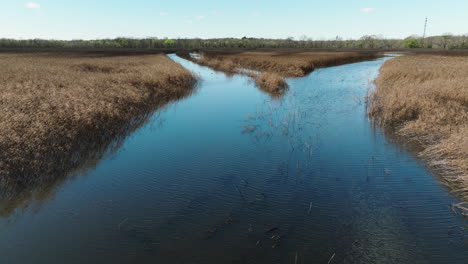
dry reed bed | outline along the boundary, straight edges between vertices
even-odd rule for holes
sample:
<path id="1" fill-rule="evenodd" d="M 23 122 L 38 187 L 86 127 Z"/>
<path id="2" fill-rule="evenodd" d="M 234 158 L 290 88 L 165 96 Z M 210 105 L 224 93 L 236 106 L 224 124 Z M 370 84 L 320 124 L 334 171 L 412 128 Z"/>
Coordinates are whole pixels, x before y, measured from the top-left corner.
<path id="1" fill-rule="evenodd" d="M 153 55 L 125 56 L 87 55 L 72 53 L 50 53 L 16 54 L 0 54 L 0 148 L 0 197 L 12 197 L 26 188 L 55 181 L 57 177 L 80 166 L 93 152 L 140 125 L 150 112 L 171 101 L 188 95 L 196 83 L 196 78 L 189 72 L 162 54 Z"/>
<path id="2" fill-rule="evenodd" d="M 369 52 L 239 52 L 235 53 L 223 52 L 202 52 L 201 58 L 197 59 L 192 57 L 187 53 L 180 52 L 178 55 L 201 65 L 210 67 L 215 70 L 224 72 L 228 74 L 245 74 L 253 78 L 258 87 L 272 95 L 282 95 L 287 87 L 284 77 L 302 77 L 311 72 L 317 68 L 333 66 L 365 60 L 376 58 L 377 54 Z"/>
<path id="3" fill-rule="evenodd" d="M 260 72 L 267 72 L 276 73 L 284 77 L 302 77 L 318 68 L 333 66 L 370 59 L 376 58 L 376 54 L 372 53 L 346 52 L 250 52 L 232 53 L 207 52 L 203 53 L 203 60 L 218 62 L 225 62 L 224 66 L 227 67 L 233 66 L 248 69 Z"/>
<path id="4" fill-rule="evenodd" d="M 376 80 L 376 90 L 369 96 L 370 110 L 370 115 L 376 117 L 383 125 L 398 128 L 398 134 L 402 135 L 418 142 L 424 147 L 421 155 L 429 160 L 430 164 L 441 172 L 447 182 L 460 184 L 458 192 L 468 194 L 468 57 L 425 55 L 414 55 L 410 56 L 400 57 L 387 61 L 380 70 L 380 74 Z"/>

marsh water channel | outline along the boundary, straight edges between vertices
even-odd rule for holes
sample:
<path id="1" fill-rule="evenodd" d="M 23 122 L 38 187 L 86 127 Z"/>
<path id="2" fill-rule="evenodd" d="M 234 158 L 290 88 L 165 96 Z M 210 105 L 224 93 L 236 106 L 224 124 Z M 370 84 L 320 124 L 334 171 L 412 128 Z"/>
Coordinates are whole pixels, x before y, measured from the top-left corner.
<path id="1" fill-rule="evenodd" d="M 229 77 L 170 54 L 172 59 L 199 75 L 202 81 L 194 94 L 156 112 L 146 123 L 98 161 L 89 162 L 89 166 L 70 173 L 65 180 L 41 186 L 31 197 L 10 197 L 0 217 L 0 263 L 296 263 L 468 263 L 468 241 L 465 237 L 467 220 L 453 212 L 451 205 L 459 202 L 407 147 L 384 135 L 366 116 L 365 98 L 382 64 L 388 57 L 375 60 L 316 70 L 305 77 L 288 80 L 290 88 L 282 98 L 273 98 L 256 88 L 246 76 Z"/>

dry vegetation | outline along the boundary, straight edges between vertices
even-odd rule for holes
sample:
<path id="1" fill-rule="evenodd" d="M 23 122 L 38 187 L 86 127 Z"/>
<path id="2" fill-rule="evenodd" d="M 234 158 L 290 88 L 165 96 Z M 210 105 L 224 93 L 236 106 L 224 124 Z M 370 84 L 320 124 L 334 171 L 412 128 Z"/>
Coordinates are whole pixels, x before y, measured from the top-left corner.
<path id="1" fill-rule="evenodd" d="M 277 74 L 268 72 L 264 72 L 266 73 L 262 73 L 255 76 L 255 84 L 261 89 L 272 95 L 279 95 L 283 93 L 288 86 L 287 83 L 284 78 Z"/>
<path id="2" fill-rule="evenodd" d="M 215 63 L 224 62 L 226 67 L 234 67 L 247 69 L 260 72 L 269 72 L 276 73 L 284 77 L 301 77 L 311 72 L 317 68 L 332 66 L 359 61 L 364 59 L 375 58 L 375 55 L 371 53 L 345 52 L 252 52 L 230 53 L 222 53 L 208 52 L 203 54 L 203 60 L 207 61 L 211 61 Z"/>
<path id="3" fill-rule="evenodd" d="M 414 55 L 412 56 L 399 57 L 388 61 L 382 66 L 379 76 L 376 81 L 377 88 L 370 97 L 370 114 L 380 120 L 384 125 L 398 128 L 399 134 L 403 135 L 419 142 L 425 148 L 421 155 L 429 160 L 431 165 L 440 170 L 448 182 L 459 183 L 462 187 L 459 192 L 468 194 L 468 57 L 458 56 Z"/>
<path id="4" fill-rule="evenodd" d="M 317 68 L 332 66 L 375 58 L 378 56 L 374 53 L 366 52 L 203 52 L 201 58 L 197 59 L 192 57 L 187 53 L 180 52 L 178 55 L 201 65 L 210 67 L 215 70 L 224 72 L 228 74 L 237 74 L 241 73 L 246 74 L 253 78 L 258 87 L 267 92 L 273 95 L 282 94 L 287 86 L 284 77 L 302 77 L 311 72 Z"/>
<path id="5" fill-rule="evenodd" d="M 172 100 L 188 95 L 196 83 L 196 78 L 189 72 L 162 54 L 131 56 L 117 56 L 81 53 L 18 53 L 0 54 L 0 161 L 0 187 L 1 197 L 8 197 L 29 185 L 36 185 L 53 181 L 60 175 L 78 167 L 94 152 L 140 125 L 150 112 Z"/>

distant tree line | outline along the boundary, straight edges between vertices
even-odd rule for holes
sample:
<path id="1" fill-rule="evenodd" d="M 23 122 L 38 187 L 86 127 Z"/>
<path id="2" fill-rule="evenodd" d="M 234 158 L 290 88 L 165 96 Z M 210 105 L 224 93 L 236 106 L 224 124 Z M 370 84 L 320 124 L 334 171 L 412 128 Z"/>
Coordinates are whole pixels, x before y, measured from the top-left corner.
<path id="1" fill-rule="evenodd" d="M 80 49 L 100 49 L 111 48 L 116 49 L 120 48 L 133 49 L 258 49 L 265 48 L 269 49 L 280 48 L 335 49 L 391 49 L 414 48 L 455 49 L 468 49 L 468 35 L 454 35 L 446 33 L 440 36 L 431 36 L 424 39 L 418 36 L 413 36 L 403 39 L 389 39 L 373 35 L 367 35 L 355 40 L 349 39 L 344 39 L 338 36 L 334 39 L 328 40 L 316 40 L 303 36 L 297 39 L 292 38 L 280 39 L 250 38 L 245 37 L 241 38 L 187 39 L 169 39 L 147 38 L 140 39 L 132 38 L 98 39 L 100 40 L 57 40 L 35 39 L 20 40 L 4 38 L 0 40 L 0 48 L 19 48 Z"/>

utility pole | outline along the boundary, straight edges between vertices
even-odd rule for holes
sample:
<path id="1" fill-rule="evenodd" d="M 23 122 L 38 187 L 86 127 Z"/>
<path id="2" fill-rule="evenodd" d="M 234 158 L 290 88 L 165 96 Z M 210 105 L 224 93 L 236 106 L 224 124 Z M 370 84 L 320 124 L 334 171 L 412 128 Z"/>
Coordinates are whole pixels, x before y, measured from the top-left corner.
<path id="1" fill-rule="evenodd" d="M 428 20 L 426 16 L 425 21 L 424 27 L 423 38 L 422 36 L 423 40 L 424 40 L 426 33 L 427 24 Z"/>
<path id="2" fill-rule="evenodd" d="M 427 26 L 427 22 L 428 20 L 426 16 L 425 21 L 423 35 L 421 41 L 422 47 L 425 47 L 425 39 Z"/>

